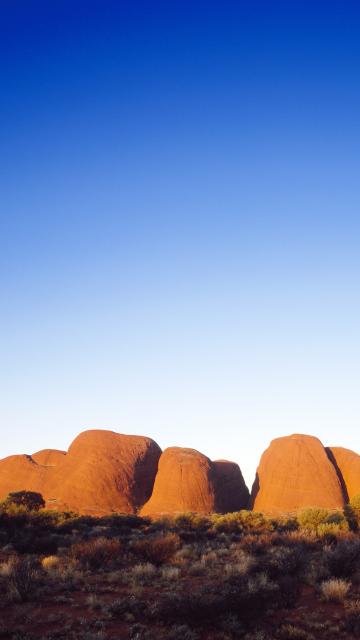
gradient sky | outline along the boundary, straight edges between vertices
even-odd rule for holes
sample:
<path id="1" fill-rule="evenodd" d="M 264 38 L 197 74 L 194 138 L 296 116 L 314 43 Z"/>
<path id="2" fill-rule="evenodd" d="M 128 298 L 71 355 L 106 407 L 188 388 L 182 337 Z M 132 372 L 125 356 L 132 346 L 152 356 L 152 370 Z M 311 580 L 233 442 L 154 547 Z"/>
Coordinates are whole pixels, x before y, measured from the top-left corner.
<path id="1" fill-rule="evenodd" d="M 0 425 L 0 457 L 50 447 L 66 448 L 78 432 L 87 428 L 109 428 L 120 432 L 150 435 L 163 447 L 173 445 L 196 447 L 211 457 L 236 459 L 251 484 L 260 454 L 272 438 L 295 432 L 312 433 L 328 443 L 360 450 L 360 186 L 360 73 L 359 4 L 350 2 L 216 2 L 158 1 L 2 0 L 0 11 Z"/>

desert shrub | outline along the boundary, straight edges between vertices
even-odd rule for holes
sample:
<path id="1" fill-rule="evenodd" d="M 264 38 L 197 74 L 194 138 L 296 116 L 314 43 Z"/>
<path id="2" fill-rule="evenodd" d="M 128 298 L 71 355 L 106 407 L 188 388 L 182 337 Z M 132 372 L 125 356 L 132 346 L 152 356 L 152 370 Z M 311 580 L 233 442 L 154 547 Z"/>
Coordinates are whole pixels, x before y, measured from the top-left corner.
<path id="1" fill-rule="evenodd" d="M 55 570 L 59 567 L 60 563 L 60 559 L 58 556 L 54 555 L 49 555 L 51 556 L 47 556 L 42 559 L 41 564 L 44 570 L 51 572 Z"/>
<path id="2" fill-rule="evenodd" d="M 79 562 L 84 567 L 93 571 L 98 569 L 105 568 L 118 559 L 122 551 L 122 545 L 118 540 L 99 537 L 88 541 L 76 543 L 70 547 L 70 557 Z"/>
<path id="3" fill-rule="evenodd" d="M 244 622 L 256 619 L 270 607 L 276 607 L 279 600 L 279 591 L 278 586 L 268 579 L 265 574 L 258 574 L 248 578 L 241 576 L 232 576 L 220 583 L 208 584 L 198 589 L 174 592 L 161 593 L 157 599 L 149 605 L 149 615 L 159 621 L 166 619 L 170 622 L 181 624 L 185 621 L 192 626 L 208 626 L 212 628 L 220 626 L 224 617 L 230 614 L 239 615 Z"/>
<path id="4" fill-rule="evenodd" d="M 285 516 L 285 517 L 272 518 L 270 521 L 272 526 L 274 530 L 280 533 L 286 533 L 296 531 L 299 529 L 299 523 L 296 518 L 290 517 Z"/>
<path id="5" fill-rule="evenodd" d="M 197 633 L 193 630 L 186 624 L 182 624 L 178 625 L 173 625 L 167 632 L 167 640 L 197 640 L 199 637 Z"/>
<path id="6" fill-rule="evenodd" d="M 299 627 L 292 624 L 283 624 L 280 628 L 278 634 L 279 640 L 309 640 L 314 636 L 309 636 L 309 634 L 305 631 Z"/>
<path id="7" fill-rule="evenodd" d="M 9 560 L 7 574 L 8 590 L 15 592 L 21 601 L 26 601 L 32 598 L 36 592 L 39 582 L 39 564 L 31 558 L 26 558 L 14 557 Z"/>
<path id="8" fill-rule="evenodd" d="M 152 581 L 157 573 L 157 569 L 153 564 L 149 563 L 139 564 L 134 566 L 131 571 L 131 575 L 133 580 L 138 583 L 147 583 Z"/>
<path id="9" fill-rule="evenodd" d="M 21 491 L 17 492 L 10 492 L 4 502 L 4 507 L 6 508 L 11 505 L 20 506 L 24 507 L 28 511 L 37 511 L 40 509 L 45 507 L 45 502 L 41 494 L 36 492 L 28 491 Z"/>
<path id="10" fill-rule="evenodd" d="M 344 511 L 345 516 L 347 519 L 349 527 L 352 531 L 358 531 L 360 527 L 360 494 L 358 494 L 351 499 L 349 504 L 345 506 Z"/>
<path id="11" fill-rule="evenodd" d="M 134 553 L 144 561 L 158 566 L 167 562 L 172 558 L 180 546 L 180 540 L 179 536 L 173 533 L 147 537 L 141 540 L 137 540 L 132 547 Z"/>
<path id="12" fill-rule="evenodd" d="M 173 566 L 166 566 L 162 568 L 161 572 L 161 576 L 164 580 L 168 581 L 177 580 L 181 574 L 181 570 L 177 567 Z"/>
<path id="13" fill-rule="evenodd" d="M 151 523 L 150 519 L 131 514 L 112 514 L 108 516 L 103 516 L 101 519 L 101 525 L 107 527 L 122 531 L 128 529 L 140 529 L 150 525 Z"/>
<path id="14" fill-rule="evenodd" d="M 351 632 L 355 637 L 360 636 L 360 600 L 350 601 L 345 603 L 345 627 L 346 631 Z"/>
<path id="15" fill-rule="evenodd" d="M 210 528 L 211 524 L 211 520 L 205 516 L 200 514 L 192 513 L 183 513 L 175 516 L 173 520 L 174 527 L 178 530 L 184 529 L 188 529 L 198 531 L 206 531 Z"/>
<path id="16" fill-rule="evenodd" d="M 295 574 L 299 572 L 304 565 L 306 557 L 301 546 L 290 547 L 284 546 L 273 546 L 268 549 L 268 553 L 262 562 L 262 567 L 268 574 L 272 578 L 289 574 Z"/>
<path id="17" fill-rule="evenodd" d="M 214 530 L 217 532 L 232 533 L 239 533 L 243 531 L 244 527 L 242 521 L 237 512 L 223 515 L 214 515 L 212 521 Z"/>
<path id="18" fill-rule="evenodd" d="M 18 534 L 14 536 L 12 543 L 17 553 L 22 554 L 37 554 L 35 555 L 44 554 L 49 555 L 56 554 L 58 547 L 58 537 L 44 533 L 34 527 L 19 532 Z"/>
<path id="19" fill-rule="evenodd" d="M 297 515 L 297 519 L 301 527 L 307 530 L 317 532 L 318 526 L 326 521 L 330 514 L 328 510 L 321 508 L 309 508 L 302 511 Z"/>
<path id="20" fill-rule="evenodd" d="M 126 615 L 131 614 L 134 618 L 139 617 L 143 617 L 145 612 L 146 607 L 146 603 L 142 602 L 133 596 L 125 596 L 127 597 L 116 599 L 106 607 L 106 612 L 110 617 L 114 618 L 123 619 Z"/>
<path id="21" fill-rule="evenodd" d="M 355 573 L 360 567 L 360 539 L 350 539 L 348 540 L 340 540 L 335 546 L 325 549 L 325 557 L 330 574 L 335 577 L 344 578 L 349 577 Z"/>
<path id="22" fill-rule="evenodd" d="M 323 582 L 320 587 L 321 594 L 326 601 L 337 602 L 343 602 L 347 595 L 351 585 L 348 581 L 341 579 L 336 578 L 332 578 Z"/>

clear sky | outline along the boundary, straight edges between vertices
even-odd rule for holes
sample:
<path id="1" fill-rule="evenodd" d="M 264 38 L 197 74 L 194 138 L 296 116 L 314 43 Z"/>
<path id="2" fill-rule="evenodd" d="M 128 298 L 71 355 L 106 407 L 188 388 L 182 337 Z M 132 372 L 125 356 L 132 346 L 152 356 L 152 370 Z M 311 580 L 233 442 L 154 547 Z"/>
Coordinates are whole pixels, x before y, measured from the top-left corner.
<path id="1" fill-rule="evenodd" d="M 360 450 L 360 282 L 360 73 L 359 4 L 354 2 L 165 1 L 103 0 L 2 0 L 0 11 L 0 456 L 51 447 L 66 448 L 77 433 L 87 428 L 110 428 L 120 432 L 150 435 L 162 446 L 177 445 L 195 447 L 211 457 L 236 459 L 251 484 L 260 454 L 272 438 L 295 432 L 312 433 L 328 443 Z"/>

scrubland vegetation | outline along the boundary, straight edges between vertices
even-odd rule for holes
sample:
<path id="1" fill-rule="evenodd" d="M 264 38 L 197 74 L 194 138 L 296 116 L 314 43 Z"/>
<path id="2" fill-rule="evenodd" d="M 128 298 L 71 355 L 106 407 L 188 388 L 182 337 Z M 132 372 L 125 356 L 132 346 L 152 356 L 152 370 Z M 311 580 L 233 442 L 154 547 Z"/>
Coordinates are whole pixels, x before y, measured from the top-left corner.
<path id="1" fill-rule="evenodd" d="M 307 509 L 294 517 L 266 518 L 261 514 L 247 511 L 206 517 L 194 514 L 183 514 L 173 518 L 154 521 L 134 516 L 116 514 L 100 518 L 47 511 L 30 496 L 30 501 L 11 497 L 0 506 L 0 637 L 16 640 L 53 639 L 205 640 L 243 638 L 247 640 L 290 640 L 347 639 L 360 637 L 360 496 L 341 512 L 329 512 L 323 509 Z"/>

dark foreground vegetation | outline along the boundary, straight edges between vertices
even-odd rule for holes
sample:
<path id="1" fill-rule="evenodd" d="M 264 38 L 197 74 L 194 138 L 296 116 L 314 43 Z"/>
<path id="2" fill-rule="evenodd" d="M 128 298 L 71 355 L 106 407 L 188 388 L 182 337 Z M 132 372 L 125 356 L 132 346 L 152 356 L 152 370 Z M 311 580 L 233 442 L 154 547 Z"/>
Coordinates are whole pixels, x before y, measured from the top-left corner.
<path id="1" fill-rule="evenodd" d="M 45 511 L 41 501 L 32 495 L 25 497 L 17 494 L 0 505 L 0 637 L 16 640 L 53 639 L 205 640 L 243 638 L 247 640 L 304 640 L 360 638 L 360 497 L 342 512 L 330 512 L 320 509 L 307 509 L 295 518 L 271 519 L 249 511 L 207 517 L 186 513 L 170 520 L 153 521 L 135 516 L 115 515 L 99 518 Z"/>

